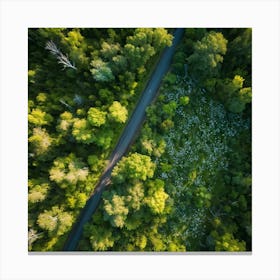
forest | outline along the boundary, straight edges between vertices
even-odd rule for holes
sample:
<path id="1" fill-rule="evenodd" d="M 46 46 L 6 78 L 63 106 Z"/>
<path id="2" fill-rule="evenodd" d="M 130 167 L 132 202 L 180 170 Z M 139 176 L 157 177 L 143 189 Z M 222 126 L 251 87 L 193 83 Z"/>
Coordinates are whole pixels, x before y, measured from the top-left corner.
<path id="1" fill-rule="evenodd" d="M 177 48 L 168 71 L 162 81 L 156 97 L 146 109 L 145 121 L 134 136 L 134 142 L 113 169 L 109 184 L 103 193 L 99 206 L 85 227 L 76 251 L 163 252 L 213 251 L 241 252 L 252 250 L 252 215 L 251 211 L 252 189 L 252 138 L 251 134 L 252 96 L 252 30 L 248 28 L 185 28 L 183 38 Z M 28 251 L 62 251 L 69 235 L 88 199 L 92 196 L 109 159 L 149 80 L 165 49 L 172 45 L 174 28 L 29 28 L 28 36 Z"/>

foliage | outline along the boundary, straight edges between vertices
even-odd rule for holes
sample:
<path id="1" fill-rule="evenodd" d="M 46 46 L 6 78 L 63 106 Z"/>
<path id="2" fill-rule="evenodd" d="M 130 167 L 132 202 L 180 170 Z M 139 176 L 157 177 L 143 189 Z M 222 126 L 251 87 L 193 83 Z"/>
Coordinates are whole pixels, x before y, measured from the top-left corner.
<path id="1" fill-rule="evenodd" d="M 54 162 L 54 166 L 50 169 L 49 174 L 50 172 L 50 177 L 49 177 L 51 181 L 55 181 L 61 188 L 65 188 L 70 185 L 75 186 L 78 182 L 86 180 L 88 175 L 88 169 L 83 162 L 76 158 L 74 154 L 71 154 L 65 158 L 57 158 Z"/>
<path id="2" fill-rule="evenodd" d="M 197 79 L 201 81 L 207 78 L 217 77 L 220 68 L 223 61 L 223 56 L 227 50 L 227 41 L 224 37 L 222 33 L 218 32 L 211 31 L 205 35 L 202 39 L 194 44 L 194 52 L 189 56 L 187 60 L 189 64 L 189 72 Z"/>
<path id="3" fill-rule="evenodd" d="M 29 250 L 38 251 L 61 251 L 72 226 L 89 197 L 93 193 L 113 149 L 127 120 L 139 98 L 143 86 L 146 82 L 149 70 L 158 58 L 163 48 L 171 44 L 172 36 L 165 28 L 115 29 L 73 28 L 29 28 L 28 33 L 28 143 L 28 178 L 28 203 Z M 91 234 L 95 239 L 88 240 L 93 249 L 104 250 L 113 246 L 112 231 L 104 229 Z M 125 207 L 140 209 L 142 201 L 138 196 L 144 190 L 135 184 L 126 195 Z M 150 177 L 154 165 L 147 161 L 150 166 L 147 170 L 139 170 L 139 177 Z M 99 234 L 104 234 L 104 238 L 96 238 Z M 132 227 L 133 222 L 130 216 L 129 221 Z M 112 214 L 111 221 L 116 217 Z M 114 202 L 108 200 L 109 205 Z M 129 51 L 131 45 L 133 50 Z"/>
<path id="4" fill-rule="evenodd" d="M 169 71 L 161 85 L 157 99 L 146 110 L 146 120 L 130 148 L 112 170 L 110 184 L 103 193 L 99 207 L 85 228 L 78 250 L 85 251 L 251 251 L 251 230 L 251 102 L 252 98 L 251 77 L 251 29 L 235 28 L 203 29 L 187 28 L 182 42 L 178 47 Z M 171 45 L 172 36 L 165 28 L 109 29 L 75 28 L 41 28 L 29 30 L 29 55 L 28 84 L 29 88 L 28 115 L 29 124 L 28 137 L 29 144 L 28 217 L 28 250 L 39 251 L 60 251 L 77 217 L 95 188 L 128 118 L 135 106 L 148 77 L 148 73 L 164 47 Z M 66 66 L 63 72 L 59 64 Z"/>
<path id="5" fill-rule="evenodd" d="M 88 116 L 87 118 L 89 122 L 92 126 L 100 127 L 101 125 L 105 124 L 106 120 L 106 112 L 104 112 L 96 108 L 90 108 L 88 112 Z"/>
<path id="6" fill-rule="evenodd" d="M 112 193 L 112 197 L 108 197 L 108 199 L 107 200 L 105 195 L 104 204 L 105 215 L 104 218 L 105 220 L 109 220 L 112 225 L 113 226 L 122 228 L 124 226 L 124 222 L 126 218 L 129 211 L 128 210 L 125 206 L 125 197 L 122 197 Z"/>
<path id="7" fill-rule="evenodd" d="M 92 126 L 91 128 L 89 121 L 86 119 L 82 119 L 76 118 L 75 120 L 74 118 L 72 134 L 75 138 L 77 142 L 80 142 L 88 144 L 94 142 L 94 138 Z"/>
<path id="8" fill-rule="evenodd" d="M 52 207 L 52 209 L 48 211 L 46 210 L 38 216 L 38 218 L 37 222 L 40 228 L 47 230 L 51 235 L 54 231 L 55 231 L 57 235 L 61 235 L 65 233 L 71 226 L 73 222 L 73 218 L 70 213 L 65 212 L 57 207 Z"/>
<path id="9" fill-rule="evenodd" d="M 117 101 L 114 101 L 110 107 L 109 106 L 110 117 L 117 122 L 121 123 L 125 123 L 127 119 L 128 113 L 127 109 L 123 106 Z"/>
<path id="10" fill-rule="evenodd" d="M 28 183 L 29 192 L 28 193 L 28 202 L 31 203 L 37 203 L 42 201 L 47 198 L 46 197 L 48 193 L 48 191 L 50 187 L 48 183 L 46 182 L 39 182 L 35 180 L 29 180 Z"/>
<path id="11" fill-rule="evenodd" d="M 132 179 L 132 178 L 136 179 L 145 180 L 148 178 L 152 178 L 154 173 L 155 165 L 151 160 L 152 159 L 148 156 L 137 153 L 132 153 L 134 154 L 131 154 L 127 157 L 123 157 L 119 163 L 117 164 L 112 173 L 113 179 L 117 180 L 119 182 L 123 182 L 124 174 L 127 175 L 128 178 Z"/>
<path id="12" fill-rule="evenodd" d="M 32 134 L 28 139 L 28 140 L 34 151 L 36 155 L 41 155 L 47 152 L 51 146 L 53 141 L 53 140 L 47 132 L 46 130 L 40 127 L 34 127 L 33 130 Z"/>
<path id="13" fill-rule="evenodd" d="M 168 193 L 167 195 L 164 191 L 164 182 L 158 179 L 156 181 L 151 184 L 149 184 L 148 196 L 145 199 L 145 201 L 150 208 L 152 212 L 156 214 L 163 213 L 165 206 L 166 199 L 168 198 Z"/>
<path id="14" fill-rule="evenodd" d="M 236 34 L 243 34 L 243 30 L 236 32 L 233 37 L 226 38 L 227 30 L 201 30 L 185 32 L 191 36 L 191 40 L 186 39 L 177 51 L 181 53 L 173 60 L 177 67 L 172 67 L 161 88 L 158 100 L 147 109 L 147 119 L 129 155 L 121 160 L 112 173 L 113 180 L 109 191 L 105 192 L 100 210 L 91 223 L 97 227 L 104 226 L 115 238 L 110 248 L 105 250 L 138 251 L 251 251 L 251 155 L 250 140 L 251 116 L 250 118 L 251 84 L 241 74 L 238 69 L 232 69 L 227 72 L 224 62 L 229 63 L 230 59 L 227 53 L 227 46 L 232 49 Z M 149 157 L 155 165 L 152 178 L 145 178 L 136 175 L 142 165 L 139 160 L 138 169 L 133 164 L 138 160 L 128 161 L 129 156 L 141 153 Z M 178 63 L 188 57 L 189 71 L 193 78 L 187 77 L 184 71 L 179 70 Z M 193 53 L 189 51 L 184 55 L 184 45 L 191 46 Z M 145 36 L 137 35 L 137 41 L 146 40 Z M 84 241 L 91 238 L 88 232 L 84 237 Z M 119 213 L 114 213 L 113 209 L 118 209 Z M 161 145 L 161 152 L 156 152 Z"/>
<path id="15" fill-rule="evenodd" d="M 53 120 L 52 116 L 43 111 L 38 108 L 39 109 L 33 109 L 31 113 L 28 116 L 28 122 L 35 125 L 40 126 L 47 125 Z"/>
<path id="16" fill-rule="evenodd" d="M 91 66 L 93 66 L 93 69 L 92 67 L 91 72 L 93 76 L 96 81 L 106 82 L 110 81 L 114 79 L 114 76 L 111 69 L 110 68 L 107 63 L 104 62 L 100 59 L 96 59 L 91 62 Z"/>

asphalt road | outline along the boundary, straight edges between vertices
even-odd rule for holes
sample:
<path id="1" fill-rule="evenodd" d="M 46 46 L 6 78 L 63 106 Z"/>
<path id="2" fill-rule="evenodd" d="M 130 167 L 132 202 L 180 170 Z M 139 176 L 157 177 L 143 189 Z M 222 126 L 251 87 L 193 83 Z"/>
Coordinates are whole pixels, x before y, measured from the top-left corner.
<path id="1" fill-rule="evenodd" d="M 102 193 L 107 185 L 110 183 L 111 172 L 116 164 L 125 153 L 132 142 L 134 137 L 144 120 L 145 116 L 145 110 L 155 97 L 158 89 L 163 78 L 169 67 L 176 48 L 182 37 L 184 32 L 183 28 L 177 28 L 174 33 L 174 36 L 172 46 L 165 49 L 159 62 L 150 80 L 142 94 L 140 99 L 123 132 L 115 148 L 110 157 L 109 162 L 94 192 L 87 202 L 71 231 L 63 249 L 65 251 L 75 251 L 82 234 L 84 225 L 89 221 L 96 210 L 101 199 Z"/>

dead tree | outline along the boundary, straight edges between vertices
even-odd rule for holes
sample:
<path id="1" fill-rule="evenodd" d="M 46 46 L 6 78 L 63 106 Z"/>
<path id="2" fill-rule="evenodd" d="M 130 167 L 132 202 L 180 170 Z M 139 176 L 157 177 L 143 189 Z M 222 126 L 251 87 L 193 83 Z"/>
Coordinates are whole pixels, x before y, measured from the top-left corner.
<path id="1" fill-rule="evenodd" d="M 45 49 L 49 50 L 54 56 L 56 56 L 58 63 L 63 65 L 63 69 L 67 68 L 71 68 L 75 70 L 77 70 L 73 62 L 73 65 L 69 59 L 68 60 L 68 55 L 64 55 L 57 47 L 53 41 L 48 41 L 46 44 Z"/>

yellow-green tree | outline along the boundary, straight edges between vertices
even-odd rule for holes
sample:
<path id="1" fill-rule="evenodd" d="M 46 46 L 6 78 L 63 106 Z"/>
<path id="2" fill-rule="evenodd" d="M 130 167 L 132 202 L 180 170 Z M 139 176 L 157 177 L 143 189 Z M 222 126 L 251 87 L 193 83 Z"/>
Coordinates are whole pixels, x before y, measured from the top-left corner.
<path id="1" fill-rule="evenodd" d="M 123 157 L 113 170 L 112 175 L 114 179 L 120 182 L 124 181 L 125 176 L 126 177 L 132 179 L 137 179 L 144 180 L 144 181 L 148 178 L 152 178 L 154 174 L 155 166 L 156 165 L 152 162 L 150 157 L 148 156 L 137 153 L 132 153 L 127 157 Z"/>
<path id="2" fill-rule="evenodd" d="M 117 122 L 121 123 L 125 123 L 127 119 L 128 113 L 128 112 L 125 106 L 122 106 L 120 102 L 116 101 L 115 100 L 109 108 L 109 115 L 111 119 Z"/>
<path id="3" fill-rule="evenodd" d="M 46 230 L 49 234 L 54 235 L 52 234 L 62 235 L 72 226 L 73 222 L 73 216 L 68 212 L 62 211 L 64 210 L 58 207 L 59 206 L 54 206 L 50 210 L 46 210 L 38 216 L 37 223 L 41 229 Z"/>

